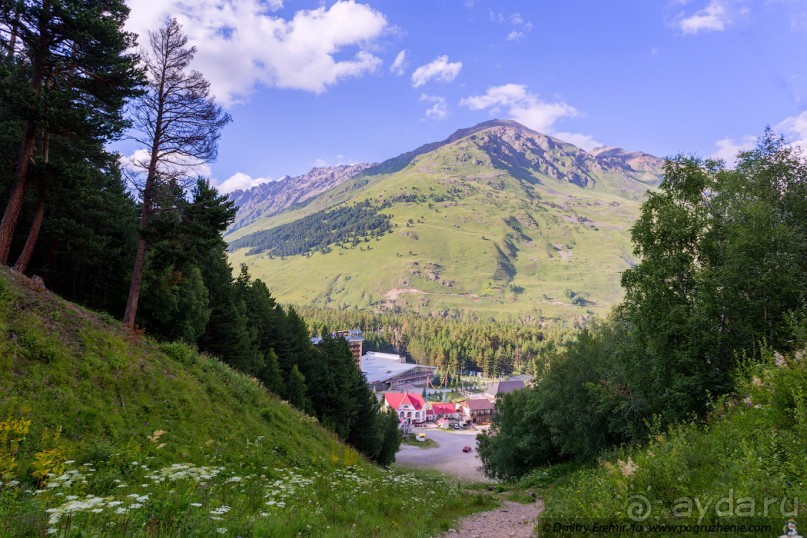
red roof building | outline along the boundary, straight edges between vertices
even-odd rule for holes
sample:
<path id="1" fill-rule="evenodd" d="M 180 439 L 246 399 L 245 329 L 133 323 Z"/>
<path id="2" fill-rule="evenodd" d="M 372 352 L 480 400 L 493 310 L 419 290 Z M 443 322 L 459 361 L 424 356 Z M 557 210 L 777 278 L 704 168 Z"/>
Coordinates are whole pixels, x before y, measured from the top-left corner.
<path id="1" fill-rule="evenodd" d="M 387 392 L 385 395 L 385 408 L 391 408 L 395 410 L 400 419 L 405 419 L 410 422 L 421 423 L 426 420 L 426 405 L 424 400 L 421 395 L 412 393 L 397 393 Z"/>
<path id="2" fill-rule="evenodd" d="M 431 406 L 432 412 L 436 415 L 440 415 L 449 416 L 457 414 L 457 409 L 455 403 L 432 403 Z"/>

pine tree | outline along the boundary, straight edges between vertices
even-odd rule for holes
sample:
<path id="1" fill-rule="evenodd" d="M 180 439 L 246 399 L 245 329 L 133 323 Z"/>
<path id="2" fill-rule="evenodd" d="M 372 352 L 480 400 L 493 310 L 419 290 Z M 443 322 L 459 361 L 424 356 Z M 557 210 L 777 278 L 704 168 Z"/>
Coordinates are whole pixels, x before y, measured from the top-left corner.
<path id="1" fill-rule="evenodd" d="M 150 47 L 142 53 L 148 79 L 146 94 L 132 106 L 132 114 L 138 134 L 132 137 L 148 151 L 148 158 L 135 164 L 146 174 L 141 190 L 142 200 L 140 222 L 141 235 L 138 240 L 124 322 L 130 329 L 134 329 L 146 260 L 148 244 L 147 234 L 157 203 L 161 183 L 180 183 L 186 178 L 188 165 L 213 162 L 217 155 L 217 144 L 221 129 L 232 120 L 209 96 L 209 84 L 198 71 L 187 72 L 196 50 L 187 46 L 187 39 L 176 19 L 171 19 L 157 31 L 149 33 Z"/>
<path id="2" fill-rule="evenodd" d="M 126 100 L 136 95 L 142 74 L 136 67 L 136 57 L 127 52 L 134 43 L 134 36 L 122 30 L 129 10 L 121 0 L 44 0 L 38 1 L 20 0 L 10 9 L 0 10 L 0 27 L 9 38 L 4 44 L 8 55 L 5 60 L 9 70 L 3 80 L 4 94 L 10 98 L 14 115 L 21 123 L 21 146 L 16 161 L 13 183 L 0 225 L 0 263 L 7 264 L 14 235 L 30 178 L 31 163 L 40 164 L 49 162 L 49 140 L 52 135 L 59 134 L 81 140 L 102 142 L 118 135 L 126 125 L 121 112 Z M 36 228 L 29 236 L 26 254 L 19 267 L 25 266 L 38 236 Z M 44 213 L 44 202 L 41 198 L 34 223 L 35 228 L 40 227 Z M 37 139 L 41 146 L 37 157 Z"/>

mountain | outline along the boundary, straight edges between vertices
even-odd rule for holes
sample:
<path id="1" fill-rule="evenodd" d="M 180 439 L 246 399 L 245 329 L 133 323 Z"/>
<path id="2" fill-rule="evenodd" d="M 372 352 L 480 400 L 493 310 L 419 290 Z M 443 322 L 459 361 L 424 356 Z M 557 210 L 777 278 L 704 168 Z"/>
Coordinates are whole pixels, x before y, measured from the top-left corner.
<path id="1" fill-rule="evenodd" d="M 341 183 L 307 199 L 305 206 L 292 206 L 228 232 L 232 262 L 247 264 L 253 274 L 265 280 L 280 301 L 332 308 L 369 308 L 378 310 L 411 311 L 444 316 L 468 312 L 489 316 L 506 315 L 577 318 L 605 312 L 622 298 L 618 275 L 633 263 L 629 232 L 645 192 L 661 182 L 663 160 L 645 153 L 604 147 L 589 152 L 511 121 L 495 120 L 457 131 L 447 138 L 366 168 Z M 348 227 L 345 219 L 355 214 Z"/>
<path id="2" fill-rule="evenodd" d="M 261 218 L 270 217 L 287 208 L 296 204 L 300 204 L 321 193 L 344 182 L 372 166 L 371 164 L 340 165 L 331 167 L 316 167 L 304 175 L 293 177 L 287 176 L 278 181 L 265 183 L 246 190 L 236 190 L 229 195 L 229 199 L 235 202 L 239 209 L 236 219 L 232 226 L 232 231 Z"/>

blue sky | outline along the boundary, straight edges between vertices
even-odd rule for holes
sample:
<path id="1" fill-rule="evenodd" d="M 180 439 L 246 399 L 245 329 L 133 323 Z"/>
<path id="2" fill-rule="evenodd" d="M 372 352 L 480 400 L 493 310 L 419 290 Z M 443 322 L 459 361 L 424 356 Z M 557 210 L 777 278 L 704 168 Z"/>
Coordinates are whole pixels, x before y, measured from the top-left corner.
<path id="1" fill-rule="evenodd" d="M 585 147 L 613 145 L 663 156 L 685 151 L 728 158 L 771 125 L 794 141 L 807 141 L 807 0 L 570 0 L 565 2 L 529 0 L 382 0 L 323 2 L 300 0 L 128 0 L 132 11 L 128 28 L 141 34 L 171 15 L 179 18 L 197 49 L 196 66 L 211 82 L 214 93 L 234 118 L 221 137 L 218 161 L 203 169 L 226 191 L 305 172 L 317 165 L 380 161 L 494 117 L 516 119 L 528 126 Z M 120 150 L 129 153 L 137 149 L 121 143 Z"/>

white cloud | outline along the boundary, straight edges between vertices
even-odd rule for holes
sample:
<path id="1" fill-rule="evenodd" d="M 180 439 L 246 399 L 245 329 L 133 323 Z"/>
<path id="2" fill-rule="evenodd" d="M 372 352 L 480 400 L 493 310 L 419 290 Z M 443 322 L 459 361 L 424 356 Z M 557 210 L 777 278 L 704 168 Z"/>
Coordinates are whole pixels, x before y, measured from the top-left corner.
<path id="1" fill-rule="evenodd" d="M 280 0 L 204 0 L 190 2 L 183 0 L 130 0 L 131 15 L 126 26 L 129 30 L 140 34 L 139 44 L 147 44 L 147 31 L 159 27 L 167 17 L 176 17 L 187 33 L 191 44 L 198 48 L 194 65 L 211 83 L 212 91 L 225 106 L 243 100 L 259 86 L 299 89 L 320 93 L 342 80 L 375 71 L 383 62 L 368 50 L 388 27 L 387 19 L 381 12 L 352 0 L 341 0 L 328 7 L 298 11 L 288 20 L 274 14 L 283 5 Z M 351 49 L 356 50 L 351 57 L 345 57 Z"/>
<path id="2" fill-rule="evenodd" d="M 467 97 L 461 100 L 460 104 L 472 110 L 490 109 L 491 114 L 496 115 L 504 108 L 509 117 L 535 130 L 542 132 L 550 132 L 553 124 L 561 118 L 577 116 L 579 112 L 573 107 L 561 101 L 552 103 L 541 100 L 538 95 L 529 93 L 525 85 L 515 84 L 507 84 L 489 88 L 484 95 Z"/>
<path id="3" fill-rule="evenodd" d="M 529 32 L 533 29 L 533 23 L 527 20 L 519 13 L 514 13 L 508 16 L 503 13 L 494 11 L 490 8 L 489 13 L 489 17 L 491 21 L 500 24 L 506 24 L 512 26 L 513 28 L 506 36 L 506 41 L 515 41 L 524 39 Z"/>
<path id="4" fill-rule="evenodd" d="M 438 121 L 443 120 L 448 116 L 448 106 L 445 98 L 440 96 L 433 96 L 423 93 L 420 97 L 419 101 L 433 104 L 426 110 L 424 119 L 429 120 L 434 120 Z"/>
<path id="5" fill-rule="evenodd" d="M 679 29 L 686 35 L 693 35 L 703 31 L 724 31 L 727 25 L 731 22 L 727 7 L 723 0 L 710 0 L 706 7 L 687 17 L 681 18 L 678 22 Z"/>
<path id="6" fill-rule="evenodd" d="M 164 159 L 161 163 L 161 172 L 166 175 L 177 175 L 187 177 L 194 177 L 199 176 L 206 177 L 210 177 L 212 173 L 210 166 L 206 163 L 202 162 L 195 158 L 185 155 L 178 154 L 173 156 L 169 159 Z M 136 174 L 142 174 L 148 169 L 150 158 L 150 152 L 145 149 L 138 149 L 133 154 L 120 157 L 120 162 L 123 169 Z"/>
<path id="7" fill-rule="evenodd" d="M 774 128 L 790 140 L 791 145 L 800 147 L 807 151 L 807 110 L 796 116 L 787 117 Z"/>
<path id="8" fill-rule="evenodd" d="M 462 67 L 462 62 L 449 62 L 447 55 L 441 55 L 433 61 L 417 68 L 412 74 L 412 81 L 413 87 L 418 88 L 433 79 L 444 82 L 452 82 L 458 75 Z"/>
<path id="9" fill-rule="evenodd" d="M 400 76 L 404 74 L 408 64 L 406 60 L 406 50 L 401 50 L 396 56 L 393 62 L 390 67 L 390 72 L 398 76 Z"/>
<path id="10" fill-rule="evenodd" d="M 262 184 L 274 181 L 273 179 L 261 177 L 255 178 L 241 172 L 237 172 L 216 186 L 217 190 L 222 194 L 228 194 L 236 190 L 246 190 Z"/>
<path id="11" fill-rule="evenodd" d="M 585 134 L 568 132 L 557 132 L 552 134 L 553 137 L 560 139 L 584 150 L 589 151 L 595 148 L 605 146 L 602 142 L 596 140 L 593 136 Z"/>
<path id="12" fill-rule="evenodd" d="M 737 157 L 740 152 L 747 151 L 754 147 L 756 139 L 752 136 L 745 136 L 738 140 L 729 138 L 721 139 L 715 142 L 715 149 L 710 156 L 712 158 L 722 160 L 729 166 L 733 166 L 736 162 Z"/>
<path id="13" fill-rule="evenodd" d="M 807 150 L 807 110 L 798 115 L 785 118 L 774 127 L 774 131 L 785 137 L 788 141 L 790 146 L 797 147 Z M 709 157 L 724 160 L 730 167 L 735 164 L 738 153 L 750 150 L 755 147 L 757 140 L 754 136 L 747 135 L 737 139 L 727 138 L 721 139 L 715 142 L 715 149 Z"/>
<path id="14" fill-rule="evenodd" d="M 543 101 L 537 94 L 530 93 L 525 85 L 512 84 L 490 87 L 484 95 L 466 97 L 460 101 L 460 105 L 473 110 L 483 110 L 488 109 L 491 115 L 496 116 L 504 115 L 534 130 L 554 136 L 586 150 L 604 145 L 590 135 L 567 132 L 554 132 L 554 124 L 563 118 L 581 116 L 580 112 L 572 106 L 562 101 L 552 102 Z"/>

